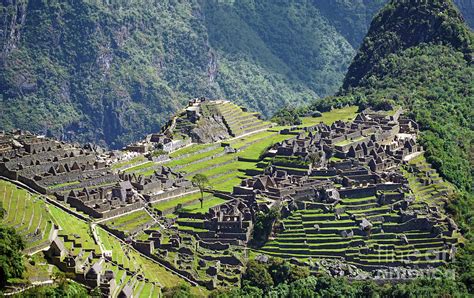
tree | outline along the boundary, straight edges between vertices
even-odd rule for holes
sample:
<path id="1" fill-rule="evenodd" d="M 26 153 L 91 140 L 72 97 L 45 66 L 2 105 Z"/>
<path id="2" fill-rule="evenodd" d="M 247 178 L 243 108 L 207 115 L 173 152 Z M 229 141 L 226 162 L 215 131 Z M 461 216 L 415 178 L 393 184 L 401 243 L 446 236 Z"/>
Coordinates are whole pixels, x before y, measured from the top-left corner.
<path id="1" fill-rule="evenodd" d="M 310 162 L 312 166 L 316 166 L 314 165 L 321 160 L 321 153 L 319 152 L 312 152 L 314 153 L 310 153 L 308 157 Z"/>
<path id="2" fill-rule="evenodd" d="M 281 283 L 286 282 L 289 276 L 291 268 L 290 264 L 286 261 L 280 258 L 272 258 L 268 269 L 271 276 L 275 284 L 277 285 Z"/>
<path id="3" fill-rule="evenodd" d="M 250 260 L 247 265 L 247 268 L 243 276 L 243 285 L 255 286 L 267 292 L 274 284 L 272 277 L 268 271 L 266 266 L 254 260 Z"/>
<path id="4" fill-rule="evenodd" d="M 191 290 L 188 284 L 182 283 L 180 284 L 170 288 L 166 287 L 163 289 L 163 297 L 172 298 L 178 298 L 193 297 Z"/>
<path id="5" fill-rule="evenodd" d="M 206 186 L 209 186 L 209 181 L 206 175 L 198 173 L 199 174 L 194 175 L 191 181 L 194 184 L 199 188 L 201 196 L 200 201 L 201 208 L 203 208 L 204 192 Z"/>
<path id="6" fill-rule="evenodd" d="M 24 243 L 21 237 L 17 234 L 13 228 L 5 227 L 7 226 L 0 225 L 0 288 L 6 285 L 8 279 L 13 278 L 20 278 L 22 275 L 24 270 L 23 257 L 21 252 L 25 247 Z"/>

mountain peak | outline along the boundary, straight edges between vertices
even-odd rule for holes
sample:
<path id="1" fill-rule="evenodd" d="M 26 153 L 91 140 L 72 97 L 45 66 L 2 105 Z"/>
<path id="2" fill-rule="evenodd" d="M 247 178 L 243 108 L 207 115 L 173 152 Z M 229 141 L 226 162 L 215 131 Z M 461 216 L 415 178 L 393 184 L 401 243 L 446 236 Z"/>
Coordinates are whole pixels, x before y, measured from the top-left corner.
<path id="1" fill-rule="evenodd" d="M 423 43 L 448 45 L 464 53 L 472 60 L 472 34 L 465 24 L 463 18 L 451 0 L 391 0 L 378 14 L 372 22 L 368 33 L 363 42 L 358 53 L 350 66 L 343 85 L 343 90 L 361 85 L 364 78 L 369 76 L 374 66 L 388 55 L 402 51 L 406 49 Z"/>

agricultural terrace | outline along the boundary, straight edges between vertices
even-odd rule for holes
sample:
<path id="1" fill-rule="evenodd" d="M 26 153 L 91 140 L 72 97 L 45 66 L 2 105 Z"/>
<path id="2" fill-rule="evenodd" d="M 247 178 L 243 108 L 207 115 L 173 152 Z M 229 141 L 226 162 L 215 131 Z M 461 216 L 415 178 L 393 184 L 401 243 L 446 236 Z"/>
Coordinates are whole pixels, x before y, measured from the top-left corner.
<path id="1" fill-rule="evenodd" d="M 163 267 L 142 256 L 134 250 L 101 228 L 97 228 L 98 236 L 104 247 L 104 249 L 112 251 L 112 260 L 122 272 L 132 272 L 141 274 L 151 282 L 146 284 L 153 285 L 155 292 L 158 294 L 160 287 L 171 287 L 184 281 L 179 277 L 168 271 Z M 120 274 L 116 275 L 120 279 Z M 146 289 L 150 288 L 148 285 Z M 197 289 L 195 290 L 199 291 L 201 290 Z"/>
<path id="2" fill-rule="evenodd" d="M 456 243 L 459 235 L 438 237 L 434 233 L 414 227 L 406 228 L 399 232 L 395 232 L 399 221 L 400 214 L 391 211 L 391 205 L 378 206 L 376 197 L 365 197 L 363 198 L 345 198 L 335 208 L 345 207 L 346 212 L 337 217 L 329 213 L 324 213 L 319 209 L 309 209 L 297 211 L 283 221 L 284 231 L 268 242 L 258 251 L 273 256 L 287 258 L 297 258 L 303 261 L 316 260 L 320 258 L 340 260 L 345 259 L 348 263 L 367 270 L 371 270 L 385 266 L 391 266 L 408 261 L 418 264 L 422 267 L 443 265 L 446 260 L 436 257 L 442 254 L 446 254 L 450 243 Z M 373 224 L 372 231 L 368 236 L 355 234 L 349 238 L 343 234 L 348 231 L 359 231 L 358 223 L 363 219 L 367 219 Z M 400 239 L 406 237 L 407 241 L 403 243 Z"/>
<path id="3" fill-rule="evenodd" d="M 267 130 L 258 132 L 240 137 L 232 138 L 221 143 L 225 146 L 229 145 L 233 148 L 238 149 L 237 153 L 233 154 L 225 154 L 223 146 L 207 151 L 212 146 L 216 144 L 194 145 L 179 150 L 172 154 L 173 159 L 164 165 L 173 167 L 177 170 L 185 173 L 190 178 L 197 173 L 204 173 L 209 179 L 210 183 L 209 187 L 214 190 L 226 192 L 231 192 L 234 186 L 239 184 L 244 179 L 262 172 L 266 164 L 263 160 L 262 156 L 266 151 L 271 146 L 286 139 L 293 138 L 295 135 L 283 135 L 278 133 L 282 127 L 274 127 Z M 330 124 L 338 120 L 352 120 L 355 116 L 357 111 L 357 107 L 349 107 L 324 113 L 323 112 L 321 117 L 305 117 L 301 128 L 318 124 L 322 122 Z M 196 206 L 200 206 L 198 201 L 200 194 L 196 193 L 166 201 L 164 201 L 153 204 L 154 208 L 161 211 L 173 211 L 180 204 L 184 206 L 187 204 Z M 206 208 L 212 207 L 222 202 L 216 199 L 209 201 L 212 203 L 206 204 Z M 153 174 L 153 165 L 148 172 L 142 169 L 137 173 L 144 174 Z"/>
<path id="4" fill-rule="evenodd" d="M 14 227 L 19 234 L 24 238 L 27 249 L 43 244 L 48 246 L 48 239 L 52 226 L 52 219 L 45 202 L 40 199 L 26 190 L 19 188 L 12 183 L 0 180 L 0 199 L 6 212 L 5 216 L 2 222 L 10 227 Z"/>
<path id="5" fill-rule="evenodd" d="M 154 219 L 144 210 L 143 209 L 128 213 L 122 216 L 105 221 L 104 224 L 115 230 L 121 231 L 128 235 L 134 234 L 135 231 L 140 230 L 142 226 L 153 223 Z"/>
<path id="6" fill-rule="evenodd" d="M 424 155 L 421 154 L 410 160 L 408 164 L 402 170 L 409 183 L 410 187 L 416 199 L 416 203 L 423 202 L 431 204 L 443 206 L 445 202 L 442 198 L 446 197 L 446 194 L 452 193 L 454 187 L 448 182 L 443 180 L 439 175 L 425 159 Z"/>
<path id="7" fill-rule="evenodd" d="M 75 250 L 86 249 L 91 249 L 96 251 L 99 255 L 101 252 L 99 245 L 95 242 L 90 225 L 84 221 L 80 220 L 57 207 L 49 205 L 49 209 L 51 214 L 54 221 L 60 228 L 59 235 L 63 238 L 66 248 L 75 252 Z"/>

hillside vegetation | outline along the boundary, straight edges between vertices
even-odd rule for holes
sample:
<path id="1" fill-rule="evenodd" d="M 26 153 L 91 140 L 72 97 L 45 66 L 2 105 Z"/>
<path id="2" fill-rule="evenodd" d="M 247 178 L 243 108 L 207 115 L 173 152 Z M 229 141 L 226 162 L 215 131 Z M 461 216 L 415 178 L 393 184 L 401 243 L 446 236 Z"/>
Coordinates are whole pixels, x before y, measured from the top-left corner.
<path id="1" fill-rule="evenodd" d="M 423 1 L 402 0 L 390 2 L 373 21 L 359 52 L 352 63 L 339 96 L 313 103 L 312 109 L 323 111 L 333 105 L 356 104 L 360 107 L 372 106 L 381 109 L 387 109 L 391 106 L 402 106 L 408 111 L 410 116 L 420 124 L 421 134 L 421 142 L 425 149 L 427 159 L 444 177 L 455 185 L 459 190 L 448 207 L 454 214 L 468 242 L 458 259 L 460 279 L 467 285 L 472 284 L 472 260 L 473 252 L 472 243 L 474 198 L 472 192 L 472 170 L 474 162 L 472 154 L 473 132 L 473 78 L 474 70 L 472 62 L 473 46 L 473 34 L 464 22 L 450 0 Z"/>
<path id="2" fill-rule="evenodd" d="M 195 0 L 137 1 L 41 1 L 19 0 L 3 2 L 1 6 L 0 41 L 1 45 L 0 66 L 0 129 L 21 128 L 71 141 L 92 142 L 117 148 L 141 138 L 148 133 L 159 130 L 171 114 L 181 107 L 191 97 L 203 96 L 228 99 L 269 116 L 279 107 L 306 103 L 316 98 L 332 94 L 339 88 L 349 64 L 367 30 L 370 20 L 387 0 L 367 1 L 316 1 L 302 0 L 289 3 L 270 1 L 199 1 Z M 470 5 L 462 5 L 469 12 Z"/>
<path id="3" fill-rule="evenodd" d="M 445 177 L 464 190 L 471 190 L 472 185 L 471 164 L 473 158 L 469 156 L 472 140 L 473 68 L 472 64 L 473 42 L 473 34 L 462 21 L 461 17 L 450 1 L 444 0 L 431 1 L 423 4 L 418 1 L 405 0 L 390 2 L 373 21 L 371 28 L 351 66 L 345 80 L 346 88 L 341 91 L 342 96 L 333 98 L 323 103 L 317 102 L 314 107 L 323 109 L 332 104 L 340 104 L 350 102 L 356 103 L 360 106 L 370 105 L 384 109 L 391 105 L 402 105 L 421 126 L 423 144 L 426 148 L 429 162 L 441 171 Z M 407 11 L 413 14 L 410 18 L 400 17 Z M 393 46 L 381 47 L 385 40 L 389 40 L 386 44 L 393 42 Z M 413 34 L 426 31 L 426 34 Z"/>

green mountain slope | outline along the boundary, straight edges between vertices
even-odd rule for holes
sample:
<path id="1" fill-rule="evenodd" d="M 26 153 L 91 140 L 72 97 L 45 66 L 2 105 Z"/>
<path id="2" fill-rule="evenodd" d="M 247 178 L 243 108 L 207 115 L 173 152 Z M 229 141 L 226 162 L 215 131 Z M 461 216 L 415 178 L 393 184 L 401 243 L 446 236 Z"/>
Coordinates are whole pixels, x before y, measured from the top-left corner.
<path id="1" fill-rule="evenodd" d="M 83 0 L 77 1 L 44 1 L 19 0 L 3 1 L 0 7 L 0 92 L 0 129 L 23 128 L 71 141 L 90 141 L 116 148 L 141 138 L 147 133 L 158 130 L 167 119 L 191 97 L 204 96 L 229 99 L 269 116 L 281 106 L 301 104 L 334 93 L 340 86 L 348 66 L 373 16 L 387 0 L 338 0 L 322 1 L 304 0 L 292 1 L 252 0 L 232 1 L 228 0 L 102 1 Z M 469 11 L 470 5 L 463 5 Z"/>
<path id="2" fill-rule="evenodd" d="M 384 8 L 374 19 L 368 33 L 347 73 L 343 87 L 346 89 L 353 86 L 359 86 L 364 84 L 363 80 L 371 76 L 374 72 L 374 67 L 382 65 L 382 60 L 392 53 L 397 53 L 414 46 L 424 43 L 448 45 L 468 55 L 472 54 L 470 46 L 472 41 L 470 32 L 463 24 L 461 15 L 450 1 L 430 1 L 402 0 L 389 2 Z"/>
<path id="3" fill-rule="evenodd" d="M 473 167 L 474 113 L 474 67 L 472 61 L 474 34 L 465 24 L 450 0 L 421 1 L 409 0 L 392 0 L 373 21 L 369 32 L 351 66 L 345 80 L 346 89 L 342 89 L 339 96 L 316 102 L 312 108 L 322 110 L 335 106 L 346 104 L 357 104 L 362 107 L 371 106 L 384 109 L 390 106 L 403 106 L 421 126 L 421 142 L 425 148 L 427 160 L 437 168 L 443 176 L 457 186 L 460 191 L 451 209 L 455 214 L 467 238 L 472 239 L 474 213 L 473 178 Z M 409 18 L 401 17 L 406 12 Z"/>
<path id="4" fill-rule="evenodd" d="M 448 209 L 453 213 L 467 240 L 457 259 L 458 280 L 464 283 L 470 291 L 474 291 L 472 285 L 474 248 L 472 244 L 474 215 L 473 174 L 474 159 L 473 155 L 474 125 L 474 68 L 473 64 L 474 34 L 467 26 L 451 0 L 418 1 L 414 0 L 391 0 L 372 22 L 370 29 L 350 67 L 339 96 L 325 99 L 314 103 L 312 109 L 324 110 L 330 107 L 348 104 L 356 104 L 362 107 L 370 106 L 383 109 L 393 106 L 403 106 L 420 125 L 421 133 L 421 142 L 425 149 L 427 160 L 437 168 L 443 176 L 458 187 L 459 191 L 449 203 Z"/>
<path id="5" fill-rule="evenodd" d="M 421 125 L 424 132 L 422 136 L 430 161 L 451 181 L 461 188 L 469 191 L 472 186 L 472 178 L 469 152 L 471 147 L 472 134 L 473 74 L 472 58 L 474 35 L 465 25 L 458 12 L 449 0 L 440 0 L 423 2 L 412 0 L 390 1 L 373 21 L 368 34 L 350 67 L 344 83 L 343 97 L 337 100 L 347 101 L 356 100 L 362 105 L 369 104 L 383 106 L 387 102 L 396 105 L 404 105 Z"/>

